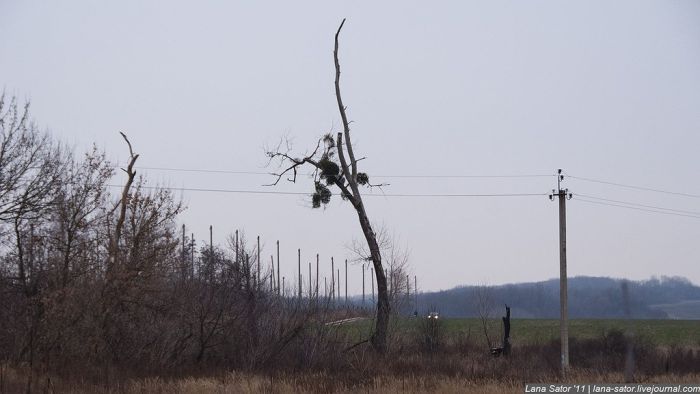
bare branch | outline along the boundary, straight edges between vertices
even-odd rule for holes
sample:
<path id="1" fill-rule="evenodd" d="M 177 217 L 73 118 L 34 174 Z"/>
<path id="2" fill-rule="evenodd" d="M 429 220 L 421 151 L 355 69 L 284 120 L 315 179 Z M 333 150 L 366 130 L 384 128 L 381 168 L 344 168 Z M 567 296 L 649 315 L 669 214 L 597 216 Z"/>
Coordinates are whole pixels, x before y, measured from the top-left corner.
<path id="1" fill-rule="evenodd" d="M 269 157 L 270 161 L 278 158 L 282 161 L 280 163 L 289 162 L 293 163 L 289 167 L 278 173 L 272 173 L 270 174 L 277 177 L 273 183 L 263 185 L 266 186 L 274 186 L 278 184 L 282 177 L 291 171 L 293 174 L 292 178 L 286 178 L 290 182 L 295 183 L 297 175 L 297 168 L 306 163 L 314 165 L 314 167 L 318 168 L 318 164 L 314 159 L 321 145 L 322 139 L 319 139 L 316 147 L 312 153 L 300 159 L 292 157 L 289 153 L 289 144 L 287 147 L 287 152 L 280 152 L 281 141 L 276 151 L 269 151 L 265 153 Z"/>
<path id="2" fill-rule="evenodd" d="M 133 151 L 132 146 L 126 135 L 122 132 L 120 132 L 121 135 L 126 142 L 128 146 L 130 154 L 130 157 L 134 158 L 134 154 Z"/>
<path id="3" fill-rule="evenodd" d="M 385 186 L 390 186 L 390 184 L 388 183 L 383 183 L 375 184 L 367 183 L 369 184 L 365 185 L 371 189 L 376 188 L 374 187 L 378 188 L 383 195 L 385 194 L 383 189 L 381 188 Z"/>
<path id="4" fill-rule="evenodd" d="M 340 86 L 340 65 L 338 57 L 339 39 L 340 32 L 345 22 L 344 18 L 335 34 L 334 61 L 336 73 L 335 78 L 335 85 L 336 97 L 343 124 L 344 135 L 352 172 L 351 178 L 354 180 L 357 174 L 357 164 L 350 139 L 350 129 L 345 107 L 342 100 Z M 340 145 L 339 150 L 340 152 Z"/>

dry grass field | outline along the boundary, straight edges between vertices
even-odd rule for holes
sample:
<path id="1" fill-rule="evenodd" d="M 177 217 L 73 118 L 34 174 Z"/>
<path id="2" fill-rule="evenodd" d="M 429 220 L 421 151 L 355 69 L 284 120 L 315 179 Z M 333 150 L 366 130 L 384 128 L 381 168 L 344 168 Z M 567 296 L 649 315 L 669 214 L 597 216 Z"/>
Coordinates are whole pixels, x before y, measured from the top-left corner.
<path id="1" fill-rule="evenodd" d="M 629 348 L 633 349 L 633 381 L 644 383 L 700 383 L 700 351 L 696 334 L 698 323 L 691 321 L 648 321 L 584 320 L 572 321 L 570 344 L 572 370 L 563 380 L 559 372 L 559 344 L 556 336 L 557 322 L 546 320 L 513 320 L 513 353 L 507 357 L 491 357 L 478 319 L 444 319 L 428 323 L 427 319 L 397 319 L 392 326 L 391 347 L 387 356 L 380 356 L 366 344 L 352 346 L 368 334 L 370 320 L 354 321 L 339 325 L 312 325 L 299 334 L 298 344 L 276 357 L 273 364 L 228 365 L 206 361 L 165 368 L 146 368 L 112 364 L 94 365 L 78 360 L 72 365 L 67 363 L 37 364 L 32 369 L 17 363 L 0 363 L 0 393 L 204 393 L 419 393 L 428 392 L 451 393 L 520 393 L 526 383 L 574 382 L 579 383 L 623 383 Z M 498 342 L 501 329 L 493 323 L 491 339 Z M 309 353 L 310 347 L 321 342 L 326 350 Z M 623 329 L 633 327 L 635 336 L 627 335 Z"/>
<path id="2" fill-rule="evenodd" d="M 110 394 L 114 393 L 133 394 L 149 393 L 160 394 L 179 393 L 183 394 L 208 393 L 329 393 L 450 393 L 523 393 L 524 382 L 512 379 L 486 379 L 476 381 L 466 377 L 454 376 L 411 375 L 407 376 L 378 376 L 362 382 L 351 383 L 337 379 L 333 376 L 321 373 L 286 374 L 277 376 L 268 376 L 259 374 L 230 372 L 213 377 L 191 377 L 171 379 L 157 378 L 129 379 L 109 386 L 85 382 L 66 381 L 58 378 L 45 378 L 37 380 L 36 392 L 48 393 L 99 394 Z M 589 383 L 616 383 L 625 382 L 621 373 L 596 374 L 589 371 L 573 369 L 566 382 Z M 25 376 L 14 369 L 5 369 L 2 393 L 24 392 Z M 689 375 L 661 375 L 642 380 L 645 383 L 700 383 L 700 374 Z M 558 379 L 538 381 L 548 383 L 561 381 Z"/>

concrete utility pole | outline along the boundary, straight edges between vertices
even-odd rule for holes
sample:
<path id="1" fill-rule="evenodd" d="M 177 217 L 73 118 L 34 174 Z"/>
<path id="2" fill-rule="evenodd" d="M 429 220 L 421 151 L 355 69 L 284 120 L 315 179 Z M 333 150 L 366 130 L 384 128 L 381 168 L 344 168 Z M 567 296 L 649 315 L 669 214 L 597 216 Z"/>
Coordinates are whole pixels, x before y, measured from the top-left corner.
<path id="1" fill-rule="evenodd" d="M 374 268 L 372 267 L 370 267 L 371 271 L 371 284 L 372 296 L 372 300 L 373 304 L 375 302 L 374 291 Z"/>
<path id="2" fill-rule="evenodd" d="M 348 267 L 348 262 L 346 258 L 345 263 L 345 302 L 347 305 L 348 299 L 348 271 L 347 273 Z"/>
<path id="3" fill-rule="evenodd" d="M 415 312 L 419 311 L 418 310 L 418 294 L 417 279 L 417 275 L 414 275 L 414 285 L 415 303 Z"/>
<path id="4" fill-rule="evenodd" d="M 384 268 L 385 277 L 388 278 L 388 290 L 390 295 L 393 288 L 393 285 L 392 280 L 393 280 L 392 276 L 389 275 L 389 270 L 388 272 L 387 268 Z"/>
<path id="5" fill-rule="evenodd" d="M 186 279 L 187 275 L 186 251 L 186 241 L 185 228 L 185 224 L 183 224 L 182 227 L 182 251 L 181 255 L 182 263 L 182 271 L 183 279 Z"/>
<path id="6" fill-rule="evenodd" d="M 277 240 L 277 286 L 277 292 L 279 296 L 280 294 L 280 288 L 281 290 L 280 283 L 280 261 L 279 244 L 279 240 Z"/>
<path id="7" fill-rule="evenodd" d="M 571 199 L 573 195 L 566 189 L 561 189 L 561 181 L 565 180 L 561 169 L 558 169 L 557 176 L 557 191 L 553 190 L 549 197 L 552 201 L 557 197 L 559 201 L 559 221 L 560 255 L 560 324 L 561 346 L 561 369 L 562 375 L 566 374 L 569 368 L 569 346 L 568 323 L 568 296 L 567 273 L 566 240 L 566 200 Z"/>
<path id="8" fill-rule="evenodd" d="M 308 263 L 309 273 L 308 279 L 309 283 L 309 299 L 311 299 L 313 294 L 312 285 L 312 279 L 311 281 L 312 275 L 312 267 L 311 262 Z"/>
<path id="9" fill-rule="evenodd" d="M 315 290 L 315 294 L 317 300 L 319 296 L 319 255 L 317 252 L 316 259 L 316 275 Z"/>
<path id="10" fill-rule="evenodd" d="M 365 302 L 365 266 L 363 262 L 362 267 L 362 305 L 364 308 Z"/>
<path id="11" fill-rule="evenodd" d="M 301 262 L 300 249 L 298 249 L 298 295 L 301 300 L 302 294 L 302 286 L 301 267 Z"/>
<path id="12" fill-rule="evenodd" d="M 271 294 L 274 294 L 275 290 L 274 291 L 275 283 L 275 270 L 274 257 L 275 256 L 271 255 L 271 275 L 270 288 Z"/>
<path id="13" fill-rule="evenodd" d="M 249 291 L 251 290 L 250 265 L 249 256 L 246 252 L 245 259 L 245 265 L 246 285 L 246 290 Z"/>
<path id="14" fill-rule="evenodd" d="M 213 227 L 214 226 L 210 225 L 210 248 L 209 269 L 209 275 L 213 276 L 215 270 L 214 263 L 215 265 L 214 258 L 213 235 Z"/>
<path id="15" fill-rule="evenodd" d="M 191 267 L 194 277 L 195 267 L 195 242 L 194 235 L 192 232 L 191 237 L 191 245 L 190 243 L 191 251 Z"/>
<path id="16" fill-rule="evenodd" d="M 260 281 L 261 277 L 261 267 L 260 262 L 261 264 L 261 259 L 260 236 L 257 236 L 257 281 L 258 287 L 261 287 Z"/>
<path id="17" fill-rule="evenodd" d="M 182 254 L 183 264 L 185 260 L 186 241 L 185 226 L 185 224 L 184 223 L 182 226 Z"/>
<path id="18" fill-rule="evenodd" d="M 411 303 L 410 302 L 410 278 L 408 274 L 406 276 L 406 290 L 407 302 Z"/>
<path id="19" fill-rule="evenodd" d="M 335 258 L 331 257 L 331 283 L 330 287 L 331 293 L 331 299 L 335 301 L 335 276 L 334 259 Z"/>

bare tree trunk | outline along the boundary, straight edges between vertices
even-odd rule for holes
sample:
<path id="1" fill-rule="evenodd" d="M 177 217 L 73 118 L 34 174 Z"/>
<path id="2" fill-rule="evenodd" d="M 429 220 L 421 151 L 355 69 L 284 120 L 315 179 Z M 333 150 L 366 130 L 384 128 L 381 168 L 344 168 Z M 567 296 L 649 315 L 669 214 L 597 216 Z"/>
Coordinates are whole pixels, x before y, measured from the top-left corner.
<path id="1" fill-rule="evenodd" d="M 107 268 L 107 272 L 111 273 L 118 259 L 118 255 L 119 243 L 126 216 L 126 211 L 130 189 L 136 174 L 133 170 L 134 165 L 139 156 L 140 155 L 134 153 L 130 142 L 124 133 L 120 133 L 126 142 L 129 148 L 130 160 L 126 170 L 124 170 L 127 174 L 127 181 L 123 188 L 120 203 L 120 214 L 117 220 L 113 237 L 110 242 L 109 255 L 109 259 Z"/>
<path id="2" fill-rule="evenodd" d="M 295 182 L 298 167 L 308 163 L 316 168 L 317 172 L 325 180 L 325 186 L 320 182 L 320 178 L 316 178 L 316 194 L 314 194 L 314 207 L 319 207 L 321 202 L 326 203 L 330 198 L 330 192 L 326 185 L 336 185 L 340 191 L 343 198 L 350 202 L 358 215 L 358 219 L 370 252 L 370 257 L 372 261 L 376 278 L 378 291 L 377 316 L 375 330 L 370 341 L 378 352 L 383 353 L 387 350 L 387 334 L 390 310 L 390 306 L 386 275 L 382 265 L 382 259 L 377 236 L 372 229 L 359 189 L 359 185 L 368 186 L 369 182 L 367 174 L 358 172 L 356 158 L 353 150 L 348 117 L 341 97 L 340 80 L 340 65 L 338 57 L 339 35 L 346 20 L 343 20 L 335 35 L 334 59 L 335 69 L 335 90 L 337 103 L 343 125 L 343 132 L 338 132 L 334 142 L 332 135 L 328 134 L 318 141 L 316 149 L 310 154 L 302 158 L 294 158 L 287 153 L 279 150 L 266 152 L 270 159 L 280 158 L 283 162 L 287 161 L 292 164 L 279 174 L 275 174 L 278 179 L 270 185 L 276 185 L 285 173 L 293 172 L 293 177 L 288 181 Z M 334 152 L 338 153 L 339 167 L 334 161 L 331 166 L 327 167 Z M 323 153 L 318 152 L 323 143 L 324 149 Z M 324 193 L 324 198 L 320 194 L 319 190 Z M 335 288 L 332 288 L 333 293 L 335 297 Z M 336 284 L 332 279 L 331 284 Z M 335 271 L 330 274 L 335 275 Z"/>
<path id="3" fill-rule="evenodd" d="M 336 71 L 335 80 L 336 99 L 343 123 L 344 133 L 338 133 L 337 144 L 339 156 L 343 172 L 352 192 L 352 198 L 349 199 L 357 212 L 361 227 L 369 248 L 376 275 L 378 295 L 376 324 L 374 333 L 372 334 L 371 343 L 378 352 L 383 353 L 387 350 L 387 336 L 390 308 L 387 284 L 387 280 L 383 270 L 380 250 L 375 233 L 372 229 L 359 190 L 357 179 L 357 161 L 354 155 L 350 134 L 350 129 L 345 107 L 342 100 L 340 86 L 340 65 L 338 57 L 338 49 L 339 45 L 338 38 L 345 21 L 344 19 L 340 25 L 335 36 L 334 61 Z M 349 167 L 343 151 L 341 134 L 343 136 L 350 161 Z M 343 190 L 347 190 L 339 179 L 335 182 Z"/>
<path id="4" fill-rule="evenodd" d="M 377 351 L 384 353 L 387 349 L 387 345 L 386 340 L 387 336 L 390 311 L 390 306 L 387 283 L 387 279 L 382 268 L 382 260 L 378 243 L 375 234 L 372 229 L 363 205 L 360 201 L 359 207 L 356 208 L 362 230 L 369 247 L 377 283 L 377 292 L 378 296 L 377 303 L 377 316 L 375 330 L 370 341 Z"/>

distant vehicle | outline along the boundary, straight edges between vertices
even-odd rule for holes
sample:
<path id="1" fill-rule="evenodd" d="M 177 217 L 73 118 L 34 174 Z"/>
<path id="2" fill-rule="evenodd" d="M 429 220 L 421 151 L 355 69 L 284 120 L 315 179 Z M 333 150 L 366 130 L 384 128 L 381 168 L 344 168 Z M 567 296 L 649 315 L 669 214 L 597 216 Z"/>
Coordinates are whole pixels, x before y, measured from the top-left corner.
<path id="1" fill-rule="evenodd" d="M 439 317 L 439 312 L 430 312 L 427 317 L 429 319 L 438 319 Z"/>

